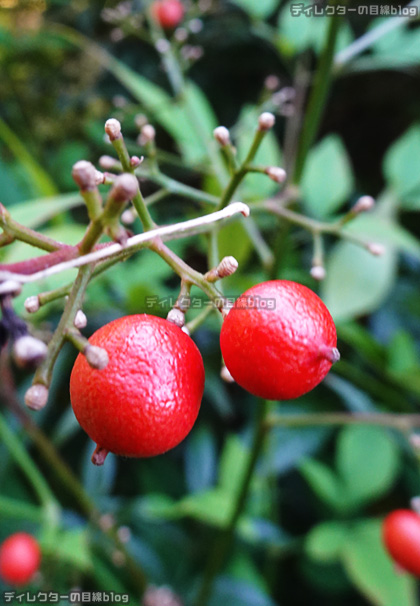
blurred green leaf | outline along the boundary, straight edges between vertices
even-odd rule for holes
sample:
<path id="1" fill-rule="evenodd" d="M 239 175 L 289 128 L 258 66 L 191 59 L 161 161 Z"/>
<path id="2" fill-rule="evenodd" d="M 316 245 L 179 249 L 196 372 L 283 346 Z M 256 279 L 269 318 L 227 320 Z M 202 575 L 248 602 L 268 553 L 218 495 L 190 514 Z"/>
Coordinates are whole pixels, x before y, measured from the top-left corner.
<path id="1" fill-rule="evenodd" d="M 386 553 L 382 543 L 381 536 L 382 525 L 380 520 L 366 520 L 355 525 L 348 534 L 342 550 L 342 560 L 348 575 L 353 582 L 372 604 L 376 606 L 417 606 L 415 580 L 408 575 L 397 572 L 392 561 Z"/>
<path id="2" fill-rule="evenodd" d="M 94 499 L 98 498 L 102 496 L 106 496 L 110 494 L 112 490 L 116 476 L 117 466 L 117 461 L 116 457 L 112 455 L 107 457 L 107 464 L 100 467 L 92 463 L 91 459 L 94 448 L 94 444 L 88 443 L 85 453 L 82 470 L 82 482 L 86 492 L 89 495 Z"/>
<path id="3" fill-rule="evenodd" d="M 232 435 L 227 438 L 220 460 L 219 477 L 219 484 L 221 489 L 235 498 L 241 485 L 245 474 L 250 454 L 249 449 L 245 447 L 239 436 Z"/>
<path id="4" fill-rule="evenodd" d="M 223 605 L 236 606 L 276 606 L 269 596 L 263 592 L 260 588 L 253 585 L 247 582 L 241 581 L 228 577 L 222 577 L 216 582 L 212 596 L 209 602 L 209 606 L 219 606 Z"/>
<path id="5" fill-rule="evenodd" d="M 379 427 L 359 426 L 349 426 L 342 430 L 339 435 L 336 458 L 337 462 L 337 470 L 340 475 L 345 495 L 349 503 L 358 506 L 377 498 L 390 489 L 396 477 L 399 466 L 399 458 L 398 447 L 387 431 Z"/>
<path id="6" fill-rule="evenodd" d="M 253 0 L 233 0 L 233 2 L 241 8 L 251 16 L 251 17 L 263 19 L 269 17 L 274 11 L 278 5 L 278 0 L 260 0 L 258 3 Z"/>
<path id="7" fill-rule="evenodd" d="M 176 510 L 182 515 L 188 516 L 207 524 L 221 528 L 225 528 L 230 520 L 233 511 L 234 501 L 231 493 L 218 487 L 204 492 L 190 495 L 181 500 L 177 505 Z"/>
<path id="8" fill-rule="evenodd" d="M 80 571 L 85 571 L 92 568 L 92 562 L 90 550 L 88 543 L 88 539 L 87 530 L 83 528 L 78 528 L 60 532 L 53 546 L 46 546 L 46 549 L 51 550 L 51 555 L 64 563 L 77 567 Z"/>
<path id="9" fill-rule="evenodd" d="M 322 501 L 333 509 L 339 511 L 346 511 L 348 505 L 340 479 L 334 473 L 330 468 L 315 460 L 311 459 L 306 459 L 300 465 L 299 470 L 313 490 Z"/>
<path id="10" fill-rule="evenodd" d="M 347 242 L 340 242 L 335 245 L 330 254 L 326 263 L 327 274 L 321 288 L 322 297 L 336 322 L 341 322 L 373 311 L 381 305 L 392 289 L 396 274 L 396 255 L 392 249 L 387 249 L 385 253 L 379 257 L 374 256 L 360 246 Z"/>
<path id="11" fill-rule="evenodd" d="M 417 369 L 419 365 L 419 359 L 414 338 L 406 331 L 401 330 L 395 333 L 389 345 L 388 350 L 389 356 L 388 361 L 388 365 L 390 372 L 398 374 Z"/>
<path id="12" fill-rule="evenodd" d="M 323 218 L 336 211 L 352 192 L 354 185 L 352 170 L 347 152 L 340 138 L 336 135 L 329 135 L 314 147 L 309 153 L 302 180 L 302 188 L 303 202 L 306 209 L 312 216 Z"/>
<path id="13" fill-rule="evenodd" d="M 37 198 L 29 200 L 13 205 L 10 209 L 11 215 L 14 220 L 28 227 L 35 229 L 42 225 L 54 217 L 67 210 L 83 205 L 84 202 L 79 193 L 71 193 L 54 196 L 50 196 L 46 198 Z"/>
<path id="14" fill-rule="evenodd" d="M 336 561 L 340 556 L 340 554 L 347 537 L 347 528 L 342 522 L 325 522 L 317 525 L 307 535 L 305 541 L 305 551 L 310 558 L 322 562 L 329 562 Z"/>
<path id="15" fill-rule="evenodd" d="M 412 191 L 420 187 L 420 172 L 419 168 L 420 148 L 420 125 L 416 124 L 407 131 L 388 149 L 384 159 L 383 168 L 385 175 L 395 190 L 397 194 L 403 198 Z"/>
<path id="16" fill-rule="evenodd" d="M 234 256 L 240 264 L 245 264 L 252 252 L 252 243 L 245 227 L 244 222 L 246 219 L 240 218 L 239 220 L 225 224 L 218 232 L 218 242 L 219 258 L 221 259 L 226 256 Z"/>
<path id="17" fill-rule="evenodd" d="M 214 482 L 216 471 L 216 450 L 214 438 L 212 434 L 206 427 L 202 426 L 191 433 L 187 440 L 185 455 L 185 472 L 186 480 L 189 492 L 194 493 L 202 491 L 210 487 Z"/>

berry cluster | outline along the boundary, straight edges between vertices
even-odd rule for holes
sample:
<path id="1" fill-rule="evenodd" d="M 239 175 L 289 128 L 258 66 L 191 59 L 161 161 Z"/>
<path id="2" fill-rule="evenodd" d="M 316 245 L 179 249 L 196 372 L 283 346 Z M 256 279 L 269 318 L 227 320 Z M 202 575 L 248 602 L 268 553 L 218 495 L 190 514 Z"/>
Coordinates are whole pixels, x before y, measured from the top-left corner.
<path id="1" fill-rule="evenodd" d="M 166 320 L 145 314 L 123 317 L 102 327 L 88 340 L 91 346 L 105 350 L 110 360 L 104 369 L 93 368 L 82 354 L 78 356 L 71 375 L 70 388 L 72 406 L 79 423 L 97 445 L 92 461 L 102 465 L 108 452 L 131 457 L 147 457 L 163 453 L 179 444 L 190 431 L 198 415 L 204 388 L 204 368 L 201 354 L 192 340 L 179 325 L 178 318 L 182 311 L 174 308 Z M 220 339 L 221 349 L 227 369 L 238 384 L 259 397 L 278 400 L 297 398 L 319 384 L 339 356 L 336 346 L 336 329 L 328 310 L 316 294 L 301 284 L 282 280 L 261 283 L 245 292 L 225 316 Z"/>

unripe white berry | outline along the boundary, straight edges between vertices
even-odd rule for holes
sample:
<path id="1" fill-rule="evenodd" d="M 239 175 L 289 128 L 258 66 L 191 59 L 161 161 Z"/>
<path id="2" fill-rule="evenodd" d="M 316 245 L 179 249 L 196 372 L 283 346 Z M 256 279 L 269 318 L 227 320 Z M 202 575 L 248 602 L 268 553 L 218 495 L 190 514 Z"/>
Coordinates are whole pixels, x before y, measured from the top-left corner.
<path id="1" fill-rule="evenodd" d="M 237 269 L 239 264 L 235 257 L 231 256 L 227 256 L 222 259 L 218 266 L 216 270 L 219 278 L 223 278 L 232 275 Z"/>
<path id="2" fill-rule="evenodd" d="M 140 145 L 144 146 L 149 143 L 155 140 L 156 132 L 154 127 L 150 124 L 145 124 L 141 129 L 140 133 L 139 140 Z"/>
<path id="3" fill-rule="evenodd" d="M 258 121 L 259 130 L 264 131 L 266 131 L 270 129 L 274 126 L 275 122 L 275 117 L 272 113 L 268 112 L 264 112 L 259 116 Z"/>
<path id="4" fill-rule="evenodd" d="M 122 175 L 118 176 L 115 180 L 110 193 L 110 197 L 117 201 L 124 202 L 130 200 L 137 194 L 138 190 L 138 183 L 137 178 L 133 175 L 129 173 L 123 173 Z"/>
<path id="5" fill-rule="evenodd" d="M 109 359 L 108 354 L 106 350 L 100 347 L 95 346 L 88 344 L 83 353 L 84 353 L 87 361 L 91 367 L 98 370 L 102 370 L 108 365 Z"/>
<path id="6" fill-rule="evenodd" d="M 366 247 L 367 249 L 372 255 L 377 256 L 381 256 L 385 254 L 386 250 L 385 246 L 379 243 L 369 243 Z"/>
<path id="7" fill-rule="evenodd" d="M 121 124 L 117 119 L 111 118 L 106 121 L 105 126 L 105 131 L 109 138 L 111 142 L 121 137 Z"/>
<path id="8" fill-rule="evenodd" d="M 214 137 L 218 143 L 222 146 L 226 146 L 226 145 L 230 144 L 230 135 L 229 131 L 226 127 L 222 126 L 218 126 L 218 127 L 214 129 L 213 133 Z"/>
<path id="9" fill-rule="evenodd" d="M 273 167 L 268 167 L 265 171 L 265 172 L 271 180 L 275 181 L 275 182 L 280 184 L 284 182 L 287 176 L 286 172 L 283 168 L 279 167 L 277 167 L 271 166 Z"/>
<path id="10" fill-rule="evenodd" d="M 78 330 L 85 328 L 87 325 L 87 318 L 84 312 L 80 309 L 79 309 L 76 314 L 74 321 L 74 325 Z"/>
<path id="11" fill-rule="evenodd" d="M 172 323 L 181 328 L 184 326 L 185 322 L 185 316 L 184 312 L 177 308 L 172 308 L 169 312 L 167 316 L 167 321 L 171 322 Z"/>
<path id="12" fill-rule="evenodd" d="M 40 340 L 29 335 L 25 335 L 19 338 L 14 342 L 12 354 L 16 364 L 21 368 L 38 366 L 45 358 L 48 350 L 47 345 Z"/>
<path id="13" fill-rule="evenodd" d="M 373 197 L 367 195 L 359 198 L 353 207 L 352 210 L 354 213 L 358 213 L 365 212 L 370 210 L 374 207 L 375 203 L 375 201 Z"/>
<path id="14" fill-rule="evenodd" d="M 27 391 L 25 395 L 25 403 L 30 409 L 38 411 L 45 407 L 48 400 L 48 396 L 49 392 L 48 388 L 44 385 L 40 384 L 35 384 L 30 387 Z"/>
<path id="15" fill-rule="evenodd" d="M 134 213 L 133 209 L 129 208 L 124 211 L 121 216 L 121 222 L 126 225 L 130 225 L 134 222 L 136 218 L 136 214 Z"/>
<path id="16" fill-rule="evenodd" d="M 2 282 L 0 282 L 0 295 L 6 295 L 17 296 L 21 293 L 22 289 L 22 285 L 18 282 L 14 280 L 6 280 Z"/>
<path id="17" fill-rule="evenodd" d="M 99 165 L 105 170 L 112 170 L 118 165 L 118 161 L 114 158 L 108 155 L 104 155 L 99 158 Z"/>
<path id="18" fill-rule="evenodd" d="M 97 173 L 96 169 L 93 164 L 87 161 L 82 160 L 75 163 L 72 170 L 72 176 L 74 180 L 81 190 L 87 190 L 95 188 L 97 184 Z"/>
<path id="19" fill-rule="evenodd" d="M 326 276 L 326 271 L 324 267 L 320 265 L 316 265 L 311 268 L 310 273 L 310 274 L 315 280 L 320 281 L 324 280 Z"/>
<path id="20" fill-rule="evenodd" d="M 35 295 L 31 296 L 26 299 L 24 304 L 25 308 L 28 313 L 34 313 L 38 311 L 40 307 L 39 297 Z"/>

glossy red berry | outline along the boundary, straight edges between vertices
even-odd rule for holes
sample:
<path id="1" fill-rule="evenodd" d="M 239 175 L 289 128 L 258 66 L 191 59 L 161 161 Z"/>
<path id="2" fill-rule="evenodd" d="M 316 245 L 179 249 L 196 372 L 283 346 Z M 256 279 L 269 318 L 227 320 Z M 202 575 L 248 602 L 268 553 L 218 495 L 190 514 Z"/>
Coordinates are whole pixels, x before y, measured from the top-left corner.
<path id="1" fill-rule="evenodd" d="M 164 29 L 172 29 L 178 26 L 184 17 L 184 6 L 180 0 L 156 0 L 151 7 L 152 14 L 157 23 Z"/>
<path id="2" fill-rule="evenodd" d="M 104 348 L 109 355 L 109 363 L 103 370 L 92 369 L 83 355 L 79 355 L 73 368 L 70 381 L 71 403 L 77 419 L 82 427 L 98 446 L 92 461 L 101 465 L 108 451 L 120 455 L 131 457 L 147 457 L 161 454 L 179 444 L 191 430 L 199 411 L 204 387 L 204 369 L 201 354 L 191 338 L 177 326 L 159 317 L 143 314 L 123 317 L 100 328 L 89 340 L 90 344 Z"/>
<path id="3" fill-rule="evenodd" d="M 38 543 L 34 537 L 24 532 L 18 532 L 8 537 L 0 546 L 0 576 L 5 583 L 16 586 L 25 585 L 31 580 L 35 572 L 39 569 L 41 558 L 41 552 Z"/>
<path id="4" fill-rule="evenodd" d="M 332 317 L 323 302 L 313 291 L 298 283 L 284 280 L 276 280 L 259 284 L 249 289 L 239 297 L 225 319 L 221 330 L 220 341 L 222 354 L 227 368 L 237 383 L 253 394 L 263 398 L 278 400 L 286 400 L 296 398 L 306 393 L 318 385 L 331 368 L 332 363 L 339 359 L 339 354 L 336 348 L 336 330 Z"/>
<path id="5" fill-rule="evenodd" d="M 386 517 L 383 524 L 383 540 L 386 548 L 395 563 L 403 569 L 415 575 L 420 577 L 420 515 L 411 510 L 401 509 L 393 512 Z"/>

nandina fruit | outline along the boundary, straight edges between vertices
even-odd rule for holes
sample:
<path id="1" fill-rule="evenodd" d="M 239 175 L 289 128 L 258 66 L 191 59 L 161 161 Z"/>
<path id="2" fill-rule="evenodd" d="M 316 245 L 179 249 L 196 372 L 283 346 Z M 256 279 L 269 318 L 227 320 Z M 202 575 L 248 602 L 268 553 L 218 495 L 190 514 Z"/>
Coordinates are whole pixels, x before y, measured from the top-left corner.
<path id="1" fill-rule="evenodd" d="M 180 0 L 156 0 L 152 5 L 151 10 L 152 16 L 163 29 L 172 29 L 178 26 L 182 20 L 184 15 L 184 6 Z"/>
<path id="2" fill-rule="evenodd" d="M 385 519 L 383 525 L 383 540 L 386 548 L 392 558 L 398 566 L 416 576 L 420 576 L 420 517 L 416 512 L 406 509 L 392 511 Z"/>
<path id="3" fill-rule="evenodd" d="M 37 540 L 31 535 L 24 532 L 18 532 L 8 537 L 0 546 L 0 575 L 3 581 L 9 584 L 17 586 L 24 585 L 30 581 L 34 574 L 39 568 L 41 557 L 41 553 Z"/>
<path id="4" fill-rule="evenodd" d="M 221 350 L 226 366 L 237 383 L 253 394 L 263 398 L 275 400 L 286 400 L 296 398 L 306 393 L 318 385 L 331 368 L 332 363 L 339 359 L 339 354 L 336 348 L 336 329 L 330 313 L 319 297 L 312 291 L 299 283 L 283 280 L 275 280 L 256 285 L 245 292 L 238 298 L 224 320 L 220 337 Z"/>
<path id="5" fill-rule="evenodd" d="M 158 317 L 143 314 L 123 317 L 100 328 L 89 340 L 90 344 L 104 348 L 109 356 L 109 364 L 101 371 L 90 367 L 83 355 L 79 355 L 73 368 L 70 381 L 71 403 L 77 419 L 84 430 L 98 444 L 92 460 L 95 464 L 102 464 L 108 451 L 128 457 L 148 457 L 164 453 L 179 444 L 190 431 L 198 415 L 204 388 L 204 369 L 201 354 L 191 338 L 176 325 Z"/>

